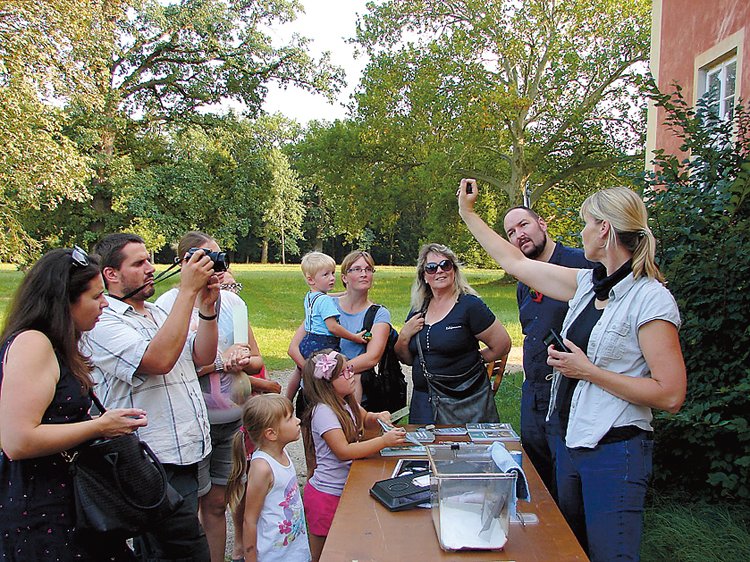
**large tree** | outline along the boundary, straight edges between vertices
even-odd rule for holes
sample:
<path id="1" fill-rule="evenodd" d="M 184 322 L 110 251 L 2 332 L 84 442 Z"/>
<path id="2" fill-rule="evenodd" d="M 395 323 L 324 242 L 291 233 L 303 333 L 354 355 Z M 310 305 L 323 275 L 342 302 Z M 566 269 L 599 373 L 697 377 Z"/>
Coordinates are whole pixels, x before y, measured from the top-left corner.
<path id="1" fill-rule="evenodd" d="M 117 2 L 90 2 L 86 0 L 5 0 L 0 5 L 0 142 L 0 221 L 4 227 L 0 232 L 0 259 L 24 263 L 30 260 L 41 244 L 30 236 L 20 218 L 17 210 L 26 208 L 44 212 L 54 209 L 63 198 L 80 203 L 89 197 L 87 186 L 87 160 L 63 134 L 64 117 L 58 106 L 76 93 L 90 101 L 95 99 L 95 81 L 89 69 L 97 67 L 98 47 L 96 37 L 103 28 L 107 13 Z"/>
<path id="2" fill-rule="evenodd" d="M 283 42 L 274 37 L 273 28 L 295 18 L 302 5 L 296 0 L 176 0 L 111 0 L 96 2 L 77 0 L 51 0 L 47 2 L 12 0 L 0 6 L 0 107 L 4 116 L 0 134 L 5 150 L 0 159 L 1 202 L 0 215 L 10 227 L 0 241 L 13 237 L 19 241 L 7 254 L 17 259 L 19 246 L 35 251 L 26 230 L 41 227 L 33 235 L 45 245 L 68 244 L 74 236 L 83 244 L 103 230 L 128 228 L 134 224 L 154 234 L 161 229 L 148 213 L 137 217 L 131 213 L 150 195 L 133 190 L 138 186 L 153 191 L 176 182 L 186 188 L 200 179 L 195 169 L 152 170 L 156 185 L 143 185 L 150 175 L 145 168 L 165 162 L 143 158 L 140 142 L 152 147 L 162 135 L 163 145 L 175 148 L 173 134 L 192 124 L 207 130 L 226 124 L 211 115 L 224 112 L 228 104 L 239 105 L 245 117 L 257 117 L 269 84 L 294 85 L 332 97 L 342 83 L 342 71 L 331 64 L 328 53 L 314 59 L 307 51 L 309 40 L 296 35 Z M 55 225 L 49 224 L 36 209 L 53 206 L 62 200 Z M 25 221 L 6 201 L 20 201 Z M 83 209 L 81 199 L 94 198 Z M 181 174 L 189 174 L 181 184 Z"/>
<path id="3" fill-rule="evenodd" d="M 650 1 L 646 0 L 513 0 L 398 0 L 369 5 L 370 11 L 359 20 L 357 40 L 371 56 L 358 99 L 358 113 L 385 133 L 408 130 L 410 134 L 399 133 L 402 145 L 431 142 L 443 135 L 466 146 L 463 157 L 456 151 L 453 166 L 456 173 L 470 173 L 499 187 L 514 204 L 526 196 L 533 204 L 547 189 L 575 181 L 578 175 L 590 170 L 608 171 L 628 160 L 637 159 L 642 140 L 644 100 L 635 86 L 648 58 Z M 415 132 L 415 123 L 428 123 L 418 136 Z"/>
<path id="4" fill-rule="evenodd" d="M 246 115 L 251 117 L 258 114 L 269 83 L 291 84 L 332 96 L 341 84 L 341 71 L 331 65 L 327 52 L 317 61 L 307 53 L 308 40 L 295 34 L 285 45 L 276 46 L 268 29 L 294 19 L 301 7 L 297 0 L 236 1 L 212 0 L 184 0 L 168 3 L 151 0 L 140 0 L 116 19 L 116 31 L 111 41 L 112 53 L 111 61 L 99 84 L 100 94 L 105 101 L 98 153 L 100 164 L 97 169 L 97 194 L 104 212 L 110 210 L 113 195 L 109 179 L 112 159 L 116 157 L 116 137 L 123 117 L 137 118 L 141 123 L 168 123 L 180 120 L 202 120 L 199 114 L 218 110 L 219 105 L 230 101 L 242 104 Z"/>

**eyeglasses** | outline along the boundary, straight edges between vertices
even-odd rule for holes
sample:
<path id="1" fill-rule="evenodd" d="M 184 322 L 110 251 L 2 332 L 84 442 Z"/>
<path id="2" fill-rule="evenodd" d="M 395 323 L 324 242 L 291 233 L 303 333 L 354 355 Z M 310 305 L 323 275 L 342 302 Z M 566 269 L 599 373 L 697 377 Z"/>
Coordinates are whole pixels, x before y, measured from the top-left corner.
<path id="1" fill-rule="evenodd" d="M 358 266 L 356 266 L 346 270 L 346 274 L 353 274 L 357 275 L 363 272 L 367 274 L 372 274 L 376 271 L 374 267 L 367 266 L 363 268 Z"/>
<path id="2" fill-rule="evenodd" d="M 352 366 L 351 365 L 347 365 L 343 370 L 340 376 L 347 380 L 351 379 L 354 375 L 354 371 Z"/>
<path id="3" fill-rule="evenodd" d="M 83 249 L 76 245 L 75 244 L 70 255 L 73 265 L 80 267 L 85 267 L 89 265 L 88 255 Z"/>
<path id="4" fill-rule="evenodd" d="M 438 263 L 432 262 L 425 264 L 424 269 L 424 273 L 431 275 L 437 273 L 439 267 L 443 272 L 449 272 L 453 270 L 454 266 L 453 262 L 448 259 L 444 259 Z"/>

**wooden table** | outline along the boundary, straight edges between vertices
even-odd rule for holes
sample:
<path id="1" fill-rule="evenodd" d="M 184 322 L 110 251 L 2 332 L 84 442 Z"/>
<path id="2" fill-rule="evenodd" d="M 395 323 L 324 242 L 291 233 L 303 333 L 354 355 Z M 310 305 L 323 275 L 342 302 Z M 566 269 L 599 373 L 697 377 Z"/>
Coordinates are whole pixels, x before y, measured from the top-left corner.
<path id="1" fill-rule="evenodd" d="M 511 522 L 507 544 L 503 551 L 469 551 L 447 552 L 440 548 L 432 520 L 431 510 L 419 508 L 400 512 L 391 512 L 369 495 L 369 490 L 375 482 L 390 477 L 399 457 L 374 457 L 354 461 L 320 560 L 326 562 L 416 562 L 445 560 L 466 562 L 470 560 L 515 561 L 584 561 L 588 559 L 535 470 L 524 454 L 523 467 L 532 496 L 532 502 L 518 501 L 518 512 L 533 513 L 539 517 L 539 523 L 524 525 Z M 439 438 L 438 442 L 468 440 L 460 437 L 448 439 Z M 508 449 L 522 449 L 518 443 L 506 443 Z"/>

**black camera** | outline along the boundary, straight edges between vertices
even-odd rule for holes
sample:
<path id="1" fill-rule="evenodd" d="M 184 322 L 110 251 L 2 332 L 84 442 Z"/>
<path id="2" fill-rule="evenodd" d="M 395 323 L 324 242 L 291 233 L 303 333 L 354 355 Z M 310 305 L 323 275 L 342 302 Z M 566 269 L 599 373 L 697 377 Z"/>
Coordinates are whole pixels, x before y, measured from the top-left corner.
<path id="1" fill-rule="evenodd" d="M 546 346 L 553 345 L 554 349 L 558 351 L 570 353 L 570 351 L 567 347 L 563 342 L 561 337 L 556 333 L 554 329 L 550 329 L 549 334 L 545 337 L 543 341 Z"/>
<path id="2" fill-rule="evenodd" d="M 202 250 L 213 262 L 213 268 L 215 272 L 224 272 L 229 268 L 230 260 L 225 252 L 213 252 L 206 248 L 198 248 L 194 247 L 189 249 L 185 258 L 188 261 L 197 250 Z"/>

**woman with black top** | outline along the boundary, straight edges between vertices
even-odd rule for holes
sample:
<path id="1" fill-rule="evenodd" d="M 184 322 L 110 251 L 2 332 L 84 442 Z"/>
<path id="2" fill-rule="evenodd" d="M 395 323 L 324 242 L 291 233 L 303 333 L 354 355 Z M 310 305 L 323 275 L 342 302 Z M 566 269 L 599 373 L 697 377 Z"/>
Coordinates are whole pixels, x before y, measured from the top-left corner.
<path id="1" fill-rule="evenodd" d="M 76 530 L 72 475 L 61 454 L 97 438 L 111 438 L 130 433 L 147 424 L 145 411 L 136 408 L 112 409 L 95 419 L 89 415 L 91 381 L 89 361 L 79 352 L 78 341 L 82 332 L 92 329 L 107 303 L 103 295 L 104 285 L 97 265 L 81 248 L 51 250 L 34 265 L 21 283 L 7 317 L 0 352 L 0 483 L 0 560 L 110 561 L 135 559 L 123 536 Z"/>
<path id="2" fill-rule="evenodd" d="M 410 423 L 421 424 L 437 423 L 498 422 L 498 416 L 491 387 L 486 372 L 486 364 L 507 355 L 511 347 L 511 340 L 506 330 L 467 282 L 460 268 L 456 255 L 446 245 L 424 244 L 419 253 L 416 278 L 412 288 L 411 309 L 394 348 L 401 362 L 412 365 L 413 391 L 409 416 Z M 480 341 L 486 346 L 480 350 Z"/>
<path id="3" fill-rule="evenodd" d="M 676 413 L 686 398 L 686 374 L 678 337 L 680 320 L 676 302 L 665 286 L 654 260 L 655 240 L 648 226 L 645 204 L 633 191 L 623 187 L 601 190 L 584 201 L 579 214 L 586 224 L 581 234 L 586 258 L 601 264 L 592 270 L 572 269 L 526 258 L 519 250 L 497 234 L 473 211 L 478 192 L 475 179 L 462 179 L 458 192 L 459 213 L 473 235 L 504 270 L 537 291 L 570 303 L 561 334 L 567 351 L 558 350 L 553 344 L 548 347 L 548 363 L 554 370 L 548 421 L 556 434 L 556 476 L 560 509 L 593 561 L 620 559 L 637 560 L 639 554 L 645 493 L 652 469 L 652 407 Z"/>

